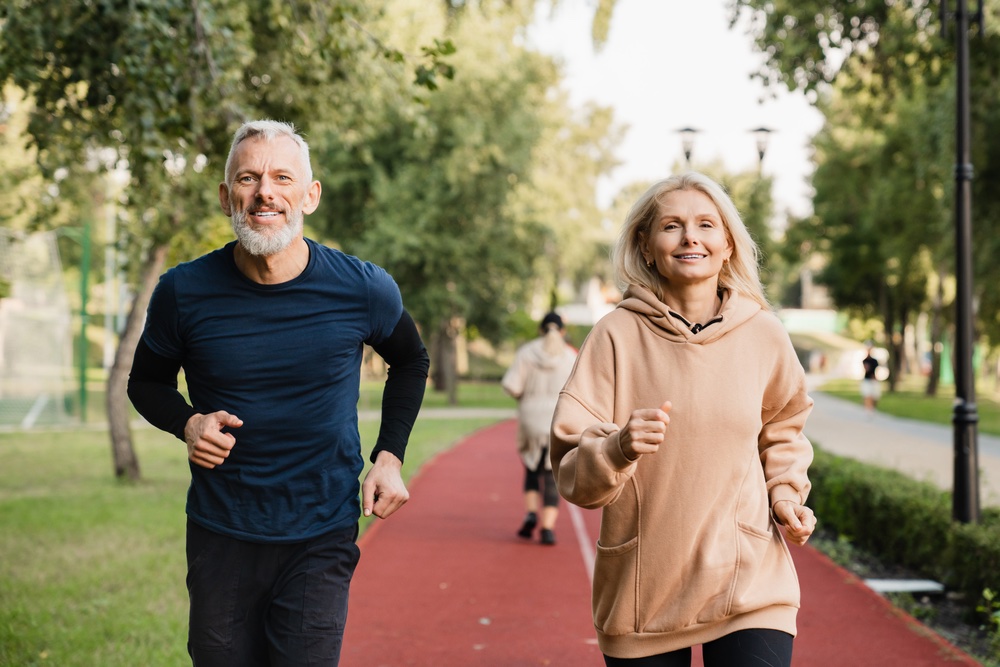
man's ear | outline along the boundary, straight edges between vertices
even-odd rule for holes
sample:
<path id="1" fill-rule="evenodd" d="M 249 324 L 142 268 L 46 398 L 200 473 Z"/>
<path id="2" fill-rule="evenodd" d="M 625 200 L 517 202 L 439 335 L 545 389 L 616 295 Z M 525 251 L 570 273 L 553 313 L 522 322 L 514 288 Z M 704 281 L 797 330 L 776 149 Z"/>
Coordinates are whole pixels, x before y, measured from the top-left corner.
<path id="1" fill-rule="evenodd" d="M 320 201 L 322 188 L 320 181 L 314 181 L 308 186 L 302 210 L 304 214 L 312 214 L 316 209 Z"/>
<path id="2" fill-rule="evenodd" d="M 219 197 L 220 205 L 224 213 L 227 217 L 231 217 L 232 213 L 232 207 L 229 195 L 229 189 L 226 183 L 219 183 Z"/>

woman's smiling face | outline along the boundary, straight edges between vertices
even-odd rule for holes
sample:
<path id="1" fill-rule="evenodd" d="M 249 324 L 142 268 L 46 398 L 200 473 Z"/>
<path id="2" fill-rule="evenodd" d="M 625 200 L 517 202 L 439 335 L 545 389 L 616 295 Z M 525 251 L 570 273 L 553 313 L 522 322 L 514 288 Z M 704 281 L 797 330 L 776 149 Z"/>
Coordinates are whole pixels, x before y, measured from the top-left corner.
<path id="1" fill-rule="evenodd" d="M 659 216 L 642 240 L 642 250 L 644 259 L 655 264 L 656 270 L 668 287 L 694 286 L 700 284 L 710 284 L 713 290 L 717 288 L 719 275 L 725 262 L 732 255 L 733 247 L 718 209 L 710 197 L 698 190 L 675 190 L 662 197 L 659 208 Z"/>

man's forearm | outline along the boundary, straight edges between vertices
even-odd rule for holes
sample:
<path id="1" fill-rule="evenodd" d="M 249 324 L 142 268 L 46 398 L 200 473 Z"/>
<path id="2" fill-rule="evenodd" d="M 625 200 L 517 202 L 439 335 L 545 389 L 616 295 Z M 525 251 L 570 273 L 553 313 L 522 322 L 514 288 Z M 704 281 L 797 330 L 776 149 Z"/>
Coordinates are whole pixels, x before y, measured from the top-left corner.
<path id="1" fill-rule="evenodd" d="M 155 427 L 175 435 L 179 440 L 184 440 L 184 430 L 188 421 L 196 412 L 186 401 L 181 393 L 175 388 L 157 383 L 138 381 L 130 379 L 128 385 L 128 395 L 139 414 Z"/>
<path id="2" fill-rule="evenodd" d="M 425 350 L 422 358 L 417 358 L 407 365 L 399 367 L 390 367 L 382 399 L 381 421 L 378 439 L 371 456 L 372 463 L 380 451 L 386 450 L 394 454 L 399 460 L 403 462 L 407 443 L 421 406 L 426 386 L 427 373 L 429 366 L 429 357 Z"/>
<path id="3" fill-rule="evenodd" d="M 430 362 L 429 356 L 410 315 L 405 310 L 392 334 L 383 342 L 375 346 L 375 350 L 389 365 L 388 376 L 383 393 L 380 432 L 371 457 L 373 463 L 380 451 L 389 451 L 403 462 L 407 441 L 422 404 Z"/>
<path id="4" fill-rule="evenodd" d="M 179 362 L 156 354 L 140 339 L 133 361 L 132 370 L 129 377 L 127 391 L 129 398 L 136 409 L 150 424 L 174 435 L 183 442 L 185 425 L 196 412 L 187 402 L 177 388 L 177 374 L 180 368 Z"/>

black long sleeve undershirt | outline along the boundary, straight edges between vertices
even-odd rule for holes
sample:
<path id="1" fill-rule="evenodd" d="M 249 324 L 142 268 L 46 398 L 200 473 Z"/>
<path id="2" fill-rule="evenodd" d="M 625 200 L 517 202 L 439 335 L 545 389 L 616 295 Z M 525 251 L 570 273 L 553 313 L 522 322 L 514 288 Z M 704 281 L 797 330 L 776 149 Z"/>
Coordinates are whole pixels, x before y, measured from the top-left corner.
<path id="1" fill-rule="evenodd" d="M 178 390 L 177 378 L 181 365 L 180 361 L 161 356 L 149 348 L 140 337 L 134 356 L 127 387 L 127 393 L 136 410 L 152 425 L 177 437 L 184 441 L 184 430 L 188 420 L 196 413 Z"/>
<path id="2" fill-rule="evenodd" d="M 429 356 L 410 315 L 404 310 L 391 335 L 373 348 L 388 364 L 389 370 L 383 393 L 379 435 L 371 455 L 372 462 L 382 450 L 389 451 L 402 461 L 409 436 L 421 406 L 429 368 Z M 128 384 L 128 396 L 139 413 L 154 426 L 184 440 L 184 429 L 190 417 L 197 413 L 178 390 L 177 376 L 181 366 L 180 361 L 158 355 L 140 339 L 134 357 Z"/>
<path id="3" fill-rule="evenodd" d="M 389 365 L 386 383 L 383 391 L 381 419 L 379 435 L 370 458 L 373 463 L 379 452 L 385 450 L 391 452 L 402 462 L 409 436 L 420 409 L 425 391 L 430 362 L 429 355 L 410 315 L 404 310 L 393 332 L 385 341 L 372 347 Z"/>

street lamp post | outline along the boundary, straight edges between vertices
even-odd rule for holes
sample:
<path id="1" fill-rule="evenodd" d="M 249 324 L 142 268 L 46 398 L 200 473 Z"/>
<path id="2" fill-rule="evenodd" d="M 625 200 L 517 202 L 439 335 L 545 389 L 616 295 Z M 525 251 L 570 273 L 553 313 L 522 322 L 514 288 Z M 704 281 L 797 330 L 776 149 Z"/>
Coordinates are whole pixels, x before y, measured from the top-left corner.
<path id="1" fill-rule="evenodd" d="M 768 146 L 770 134 L 776 130 L 762 126 L 749 131 L 754 134 L 758 153 L 759 160 L 758 164 L 759 172 L 762 171 L 763 160 Z"/>
<path id="2" fill-rule="evenodd" d="M 690 127 L 685 127 L 675 131 L 681 135 L 682 148 L 684 153 L 687 168 L 690 169 L 691 165 L 691 158 L 694 141 L 694 135 L 700 131 Z"/>
<path id="3" fill-rule="evenodd" d="M 956 233 L 956 315 L 955 374 L 956 396 L 953 412 L 954 443 L 953 496 L 953 519 L 965 523 L 978 522 L 980 513 L 979 496 L 977 432 L 978 419 L 972 366 L 973 340 L 971 230 L 971 183 L 973 175 L 970 147 L 969 79 L 969 52 L 968 33 L 971 22 L 977 22 L 982 33 L 983 1 L 977 0 L 977 13 L 970 14 L 966 0 L 958 0 L 955 11 L 949 13 L 943 0 L 940 8 L 942 36 L 946 36 L 948 15 L 955 20 L 957 100 L 956 107 L 955 221 Z"/>

